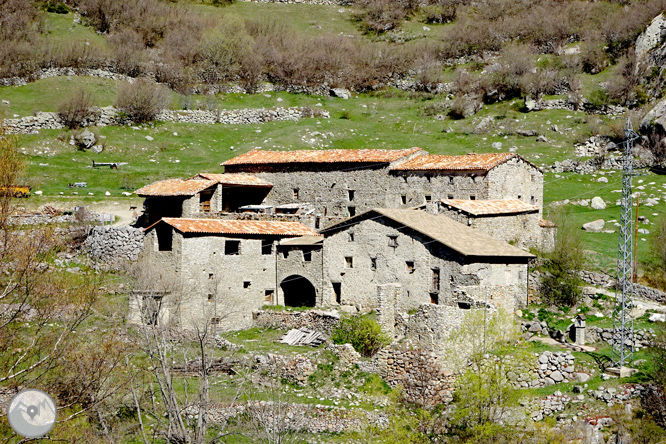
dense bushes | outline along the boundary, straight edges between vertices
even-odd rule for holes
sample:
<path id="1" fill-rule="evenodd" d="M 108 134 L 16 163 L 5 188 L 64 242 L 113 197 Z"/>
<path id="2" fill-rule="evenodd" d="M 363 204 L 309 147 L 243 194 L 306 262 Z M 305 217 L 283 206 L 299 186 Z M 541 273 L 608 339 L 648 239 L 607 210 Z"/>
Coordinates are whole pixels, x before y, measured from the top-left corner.
<path id="1" fill-rule="evenodd" d="M 58 115 L 65 126 L 71 129 L 75 129 L 80 127 L 85 119 L 90 115 L 92 104 L 91 94 L 84 89 L 79 89 L 60 103 L 58 110 Z"/>
<path id="2" fill-rule="evenodd" d="M 118 109 L 126 114 L 133 122 L 140 123 L 152 120 L 160 111 L 167 107 L 169 100 L 169 94 L 164 88 L 159 85 L 143 79 L 139 79 L 134 83 L 123 84 L 119 89 L 115 105 Z"/>
<path id="3" fill-rule="evenodd" d="M 390 338 L 382 332 L 380 326 L 373 320 L 367 317 L 355 316 L 347 316 L 342 318 L 340 322 L 332 333 L 331 339 L 337 344 L 351 344 L 357 352 L 364 356 L 369 357 L 373 355 L 383 347 L 387 345 L 391 342 Z"/>

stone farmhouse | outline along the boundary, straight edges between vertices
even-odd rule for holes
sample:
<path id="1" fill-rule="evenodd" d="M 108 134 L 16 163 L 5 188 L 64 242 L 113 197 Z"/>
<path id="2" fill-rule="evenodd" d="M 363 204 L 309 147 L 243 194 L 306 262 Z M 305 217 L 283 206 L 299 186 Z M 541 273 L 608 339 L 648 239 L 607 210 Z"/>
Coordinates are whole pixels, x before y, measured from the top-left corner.
<path id="1" fill-rule="evenodd" d="M 159 313 L 145 313 L 148 306 L 139 294 L 132 301 L 132 319 L 137 322 L 170 320 L 184 326 L 205 322 L 227 329 L 250 326 L 252 311 L 266 305 L 337 307 L 347 311 L 377 309 L 377 287 L 383 284 L 400 284 L 394 309 L 405 312 L 425 304 L 444 305 L 462 310 L 487 304 L 514 310 L 526 301 L 528 261 L 534 256 L 522 250 L 531 247 L 552 248 L 556 228 L 542 219 L 543 172 L 517 154 L 473 154 L 462 156 L 435 156 L 417 148 L 403 150 L 329 150 L 281 152 L 254 150 L 223 163 L 225 174 L 202 173 L 190 178 L 160 181 L 137 190 L 135 194 L 145 197 L 145 260 L 172 271 L 182 289 L 179 298 L 165 296 Z"/>

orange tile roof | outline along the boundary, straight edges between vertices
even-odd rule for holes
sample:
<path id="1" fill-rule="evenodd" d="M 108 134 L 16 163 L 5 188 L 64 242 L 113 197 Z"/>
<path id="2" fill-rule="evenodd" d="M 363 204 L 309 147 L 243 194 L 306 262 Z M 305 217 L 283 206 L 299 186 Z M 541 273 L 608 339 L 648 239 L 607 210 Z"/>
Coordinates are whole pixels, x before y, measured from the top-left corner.
<path id="1" fill-rule="evenodd" d="M 247 174 L 223 173 L 225 174 L 199 173 L 188 180 L 204 179 L 213 180 L 224 185 L 240 185 L 260 187 L 271 187 L 274 185 L 253 175 Z"/>
<path id="2" fill-rule="evenodd" d="M 268 235 L 289 237 L 302 236 L 318 236 L 318 233 L 299 222 L 262 221 L 240 220 L 200 219 L 172 218 L 163 218 L 143 231 L 148 231 L 157 224 L 161 222 L 167 223 L 177 230 L 183 233 L 219 234 L 242 235 Z"/>
<path id="3" fill-rule="evenodd" d="M 223 163 L 222 165 L 271 164 L 310 163 L 389 163 L 422 150 L 418 148 L 399 150 L 367 149 L 356 150 L 352 149 L 317 150 L 276 151 L 260 150 L 253 150 L 238 156 Z"/>
<path id="4" fill-rule="evenodd" d="M 399 165 L 391 168 L 392 170 L 407 171 L 431 171 L 435 170 L 440 171 L 488 171 L 497 166 L 513 158 L 518 157 L 522 159 L 522 156 L 514 153 L 490 153 L 486 154 L 469 154 L 460 156 L 440 155 L 430 155 L 418 156 Z"/>
<path id="5" fill-rule="evenodd" d="M 539 208 L 536 206 L 528 204 L 518 199 L 496 200 L 460 200 L 449 199 L 441 201 L 443 205 L 460 210 L 464 212 L 475 216 L 511 214 L 533 212 L 538 212 Z"/>
<path id="6" fill-rule="evenodd" d="M 168 179 L 167 180 L 159 181 L 144 187 L 134 192 L 137 195 L 146 197 L 153 196 L 192 196 L 197 193 L 216 184 L 215 180 L 194 180 Z"/>

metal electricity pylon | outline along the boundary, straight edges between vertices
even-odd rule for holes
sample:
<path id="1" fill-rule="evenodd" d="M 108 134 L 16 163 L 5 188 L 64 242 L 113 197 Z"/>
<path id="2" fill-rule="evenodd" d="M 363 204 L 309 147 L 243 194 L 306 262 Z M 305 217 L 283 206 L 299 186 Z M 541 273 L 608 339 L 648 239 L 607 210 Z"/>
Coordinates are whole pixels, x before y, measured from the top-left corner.
<path id="1" fill-rule="evenodd" d="M 627 363 L 633 363 L 634 341 L 634 321 L 631 311 L 633 307 L 633 288 L 632 284 L 633 276 L 633 228 L 632 207 L 633 145 L 638 136 L 632 127 L 630 119 L 628 119 L 624 130 L 624 163 L 621 208 L 621 215 L 617 262 L 617 279 L 615 299 L 615 306 L 613 314 L 613 331 L 611 359 L 616 367 L 621 368 Z"/>

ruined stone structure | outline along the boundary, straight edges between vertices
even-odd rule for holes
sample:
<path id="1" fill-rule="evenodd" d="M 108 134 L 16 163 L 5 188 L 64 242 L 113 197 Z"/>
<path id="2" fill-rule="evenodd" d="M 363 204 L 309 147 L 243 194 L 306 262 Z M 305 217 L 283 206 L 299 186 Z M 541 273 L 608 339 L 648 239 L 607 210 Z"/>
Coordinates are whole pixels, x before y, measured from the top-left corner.
<path id="1" fill-rule="evenodd" d="M 510 312 L 527 302 L 527 262 L 533 255 L 447 218 L 413 210 L 375 209 L 324 230 L 324 273 L 323 304 L 348 306 L 377 309 L 377 284 L 401 283 L 402 291 L 396 302 L 396 310 L 405 312 L 425 304 L 448 305 L 463 308 L 471 308 L 481 301 L 504 307 Z"/>
<path id="2" fill-rule="evenodd" d="M 283 239 L 304 236 L 316 236 L 316 232 L 297 222 L 266 222 L 164 218 L 146 230 L 145 243 L 143 254 L 148 266 L 154 267 L 158 270 L 171 272 L 173 277 L 172 288 L 164 288 L 165 294 L 159 304 L 148 304 L 141 299 L 146 295 L 136 294 L 130 304 L 130 322 L 168 322 L 188 328 L 209 324 L 221 329 L 244 328 L 251 325 L 253 311 L 259 310 L 263 304 L 276 304 L 277 275 L 276 260 L 277 243 Z M 145 313 L 147 308 L 161 312 Z"/>

